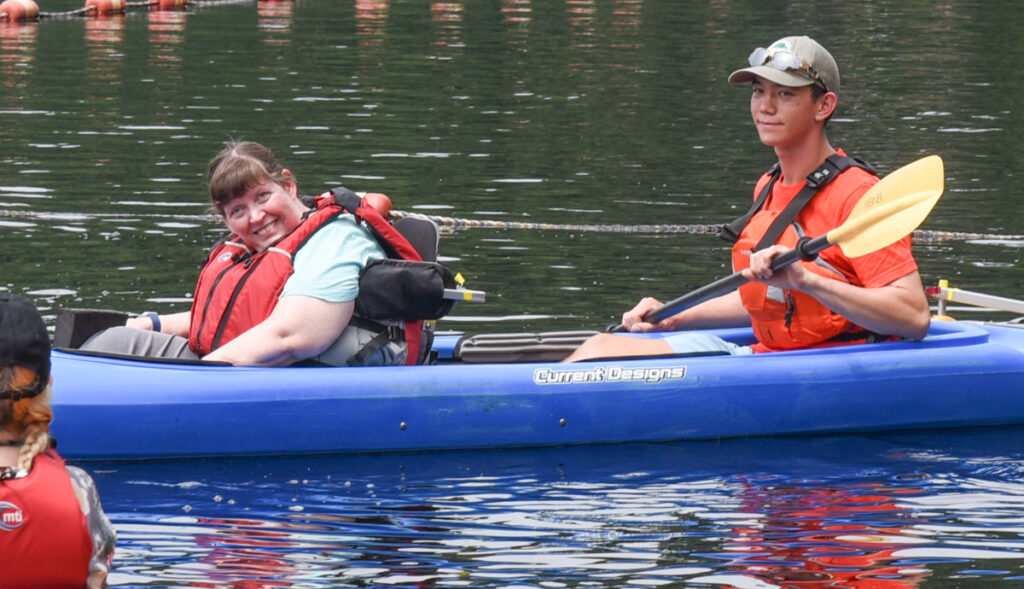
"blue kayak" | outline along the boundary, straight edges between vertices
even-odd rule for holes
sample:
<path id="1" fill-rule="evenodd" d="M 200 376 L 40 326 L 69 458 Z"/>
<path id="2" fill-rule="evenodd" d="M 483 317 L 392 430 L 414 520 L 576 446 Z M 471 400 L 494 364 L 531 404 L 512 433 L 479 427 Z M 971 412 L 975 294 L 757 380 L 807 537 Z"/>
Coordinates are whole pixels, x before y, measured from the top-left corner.
<path id="1" fill-rule="evenodd" d="M 106 357 L 55 349 L 53 359 L 55 421 L 52 430 L 63 456 L 76 459 L 118 459 L 404 451 L 521 447 L 961 427 L 1024 423 L 1024 326 L 1015 324 L 934 321 L 925 341 L 893 342 L 747 356 L 702 356 L 607 360 L 573 364 L 546 361 L 468 363 L 459 358 L 457 335 L 439 335 L 433 345 L 439 356 L 435 366 L 342 368 L 322 367 L 252 368 Z M 752 341 L 749 328 L 712 331 L 741 345 Z"/>

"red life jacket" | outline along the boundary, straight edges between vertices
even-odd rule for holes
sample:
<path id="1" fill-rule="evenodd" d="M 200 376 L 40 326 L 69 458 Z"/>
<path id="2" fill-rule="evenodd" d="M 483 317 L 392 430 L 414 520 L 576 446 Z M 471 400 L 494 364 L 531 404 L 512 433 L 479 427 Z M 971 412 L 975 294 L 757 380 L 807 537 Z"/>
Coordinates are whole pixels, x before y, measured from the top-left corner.
<path id="1" fill-rule="evenodd" d="M 93 547 L 86 518 L 76 497 L 63 460 L 53 449 L 36 456 L 32 470 L 27 477 L 0 481 L 0 549 L 8 566 L 4 567 L 0 584 L 5 587 L 31 587 L 35 589 L 64 588 L 80 589 L 86 586 Z"/>
<path id="2" fill-rule="evenodd" d="M 270 316 L 287 281 L 294 271 L 292 262 L 294 255 L 316 232 L 347 211 L 354 215 L 357 223 L 364 222 L 371 228 L 370 232 L 390 256 L 420 262 L 420 256 L 402 235 L 374 208 L 346 189 L 337 189 L 316 198 L 316 208 L 311 210 L 299 225 L 273 246 L 253 254 L 235 233 L 215 245 L 200 273 L 191 310 L 189 344 L 192 350 L 201 357 L 232 340 Z M 406 364 L 416 364 L 420 356 L 420 340 L 423 321 L 406 321 L 404 337 L 408 348 Z"/>

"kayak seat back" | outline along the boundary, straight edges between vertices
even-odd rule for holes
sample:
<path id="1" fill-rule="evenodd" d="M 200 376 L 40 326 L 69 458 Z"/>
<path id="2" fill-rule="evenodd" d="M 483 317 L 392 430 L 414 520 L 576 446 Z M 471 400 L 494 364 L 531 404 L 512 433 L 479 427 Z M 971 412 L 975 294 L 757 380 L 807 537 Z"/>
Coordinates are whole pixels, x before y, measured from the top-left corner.
<path id="1" fill-rule="evenodd" d="M 394 221 L 393 225 L 406 239 L 420 255 L 423 261 L 430 262 L 437 262 L 440 233 L 437 225 L 430 219 L 414 216 L 406 216 Z"/>
<path id="2" fill-rule="evenodd" d="M 111 327 L 123 326 L 131 315 L 122 311 L 94 309 L 59 309 L 56 319 L 53 343 L 54 348 L 64 348 L 77 349 L 90 337 L 98 332 Z"/>

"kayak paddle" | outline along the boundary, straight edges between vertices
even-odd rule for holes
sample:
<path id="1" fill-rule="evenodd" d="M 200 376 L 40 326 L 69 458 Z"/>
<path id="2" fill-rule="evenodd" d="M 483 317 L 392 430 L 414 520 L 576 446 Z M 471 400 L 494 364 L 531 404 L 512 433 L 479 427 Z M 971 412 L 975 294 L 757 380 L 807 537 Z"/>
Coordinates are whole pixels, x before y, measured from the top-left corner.
<path id="1" fill-rule="evenodd" d="M 891 244 L 910 234 L 925 220 L 944 191 L 944 172 L 941 157 L 933 155 L 922 158 L 891 173 L 870 188 L 862 197 L 845 222 L 839 227 L 819 237 L 803 240 L 794 248 L 775 257 L 771 269 L 777 270 L 800 260 L 812 260 L 823 250 L 833 245 L 839 245 L 845 255 L 852 257 L 868 254 Z M 739 271 L 690 292 L 648 312 L 644 317 L 645 322 L 655 323 L 705 301 L 727 293 L 747 282 Z M 620 325 L 611 331 L 620 332 L 625 329 Z"/>

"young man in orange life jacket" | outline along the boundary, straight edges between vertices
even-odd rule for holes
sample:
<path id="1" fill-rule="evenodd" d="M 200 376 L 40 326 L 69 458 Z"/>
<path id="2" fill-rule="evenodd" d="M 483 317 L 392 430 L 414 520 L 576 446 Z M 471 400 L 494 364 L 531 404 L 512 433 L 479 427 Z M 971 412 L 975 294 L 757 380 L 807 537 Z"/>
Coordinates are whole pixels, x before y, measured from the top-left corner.
<path id="1" fill-rule="evenodd" d="M 828 248 L 815 261 L 795 263 L 773 272 L 772 259 L 793 246 L 801 236 L 817 237 L 842 224 L 860 198 L 879 179 L 868 167 L 829 145 L 825 125 L 838 107 L 839 71 L 829 51 L 807 36 L 785 37 L 750 54 L 749 66 L 731 73 L 729 83 L 751 85 L 750 112 L 761 142 L 774 149 L 779 164 L 761 177 L 754 191 L 756 206 L 747 218 L 732 225 L 738 234 L 733 246 L 733 266 L 751 281 L 735 291 L 705 302 L 653 324 L 642 321 L 645 314 L 662 305 L 656 298 L 645 298 L 622 316 L 622 325 L 631 332 L 666 331 L 752 325 L 758 341 L 752 346 L 739 346 L 710 335 L 684 332 L 662 339 L 645 339 L 609 334 L 594 335 L 565 361 L 607 357 L 705 353 L 745 354 L 814 347 L 822 347 L 901 338 L 920 339 L 926 335 L 931 313 L 908 238 L 870 254 L 854 258 L 845 257 L 839 248 Z M 793 201 L 806 203 L 784 212 Z M 761 244 L 762 236 L 782 234 Z"/>

